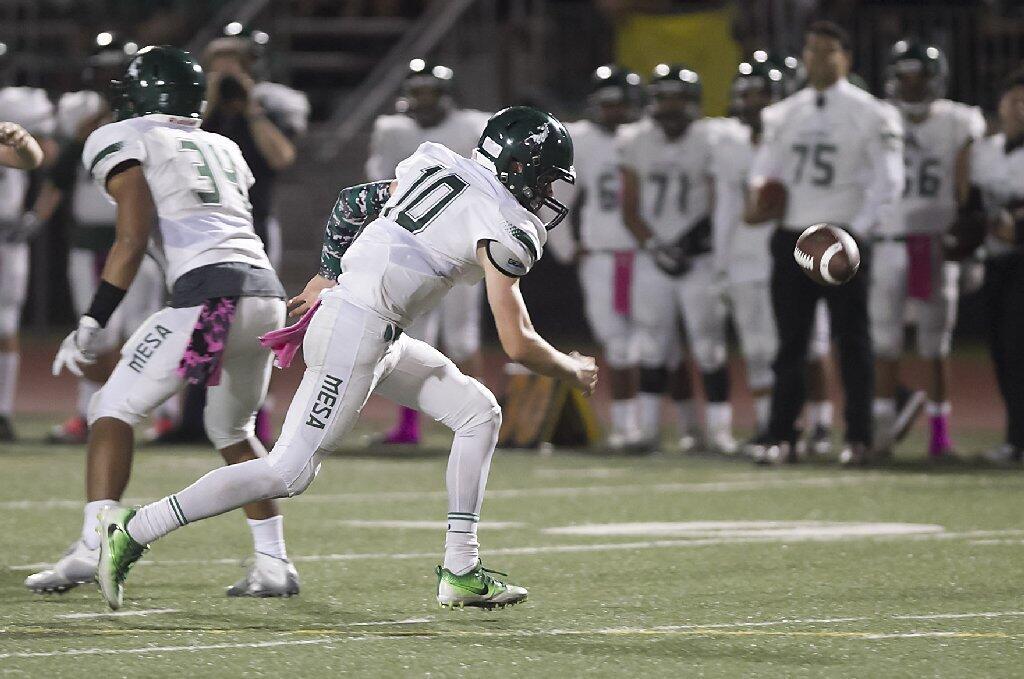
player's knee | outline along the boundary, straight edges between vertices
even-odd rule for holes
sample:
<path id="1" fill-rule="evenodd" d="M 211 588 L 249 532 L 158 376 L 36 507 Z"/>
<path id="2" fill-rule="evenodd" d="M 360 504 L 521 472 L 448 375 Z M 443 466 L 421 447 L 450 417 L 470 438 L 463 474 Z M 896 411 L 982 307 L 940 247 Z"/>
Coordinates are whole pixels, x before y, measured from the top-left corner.
<path id="1" fill-rule="evenodd" d="M 634 355 L 633 346 L 629 337 L 614 336 L 609 338 L 605 344 L 605 359 L 609 367 L 615 369 L 625 369 L 635 364 L 636 360 Z"/>
<path id="2" fill-rule="evenodd" d="M 893 360 L 899 358 L 902 349 L 903 335 L 902 327 L 892 327 L 875 324 L 871 330 L 871 339 L 876 357 L 888 360 Z"/>
<path id="3" fill-rule="evenodd" d="M 19 310 L 16 306 L 6 304 L 0 307 L 0 338 L 4 338 L 11 337 L 17 334 L 19 327 L 19 319 L 20 315 Z"/>
<path id="4" fill-rule="evenodd" d="M 132 407 L 125 392 L 112 388 L 109 382 L 91 397 L 86 415 L 87 423 L 90 427 L 99 418 L 108 417 L 122 421 L 133 427 L 140 423 L 147 413 L 140 412 L 137 408 Z"/>
<path id="5" fill-rule="evenodd" d="M 748 382 L 750 388 L 756 391 L 768 389 L 772 387 L 774 382 L 774 374 L 772 370 L 772 358 L 766 355 L 748 356 L 747 363 Z"/>
<path id="6" fill-rule="evenodd" d="M 933 330 L 919 329 L 918 334 L 918 353 L 921 358 L 928 360 L 938 359 L 947 357 L 951 350 L 951 331 L 941 330 Z"/>
<path id="7" fill-rule="evenodd" d="M 483 431 L 496 434 L 500 429 L 502 421 L 501 409 L 492 393 L 480 383 L 473 380 L 476 387 L 475 392 L 469 400 L 470 405 L 469 415 L 455 430 L 457 434 L 476 433 Z"/>
<path id="8" fill-rule="evenodd" d="M 208 407 L 204 413 L 204 426 L 207 436 L 216 449 L 222 450 L 246 441 L 254 437 L 255 427 L 255 415 L 251 415 L 247 419 L 240 421 L 227 421 L 213 414 Z"/>
<path id="9" fill-rule="evenodd" d="M 638 361 L 641 365 L 656 368 L 667 364 L 671 348 L 670 336 L 651 329 L 642 329 L 636 334 L 635 349 Z"/>
<path id="10" fill-rule="evenodd" d="M 694 343 L 693 350 L 693 355 L 696 362 L 701 371 L 705 373 L 713 372 L 722 368 L 725 364 L 727 353 L 726 347 L 724 343 L 716 340 L 701 340 Z"/>
<path id="11" fill-rule="evenodd" d="M 284 490 L 279 496 L 293 497 L 302 493 L 311 485 L 321 469 L 322 455 L 320 451 L 316 451 L 311 454 L 303 450 L 299 450 L 295 444 L 283 444 L 280 440 L 267 457 L 260 459 L 265 460 Z"/>

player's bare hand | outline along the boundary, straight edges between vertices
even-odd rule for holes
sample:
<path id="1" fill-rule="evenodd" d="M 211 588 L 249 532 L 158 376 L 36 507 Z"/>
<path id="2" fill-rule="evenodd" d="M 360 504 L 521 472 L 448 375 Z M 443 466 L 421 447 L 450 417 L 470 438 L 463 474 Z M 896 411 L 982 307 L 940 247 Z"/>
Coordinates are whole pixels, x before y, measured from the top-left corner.
<path id="1" fill-rule="evenodd" d="M 336 285 L 337 281 L 316 274 L 307 284 L 302 292 L 288 301 L 288 306 L 290 310 L 290 317 L 300 316 L 310 309 L 316 302 L 321 292 Z"/>
<path id="2" fill-rule="evenodd" d="M 574 376 L 575 386 L 589 396 L 593 393 L 596 388 L 598 380 L 598 369 L 595 358 L 583 355 L 578 352 L 574 351 L 569 354 L 574 360 L 576 364 L 574 372 Z"/>
<path id="3" fill-rule="evenodd" d="M 26 130 L 21 126 L 12 122 L 2 122 L 0 125 L 0 145 L 8 146 L 16 149 L 22 147 L 25 143 L 29 136 Z"/>

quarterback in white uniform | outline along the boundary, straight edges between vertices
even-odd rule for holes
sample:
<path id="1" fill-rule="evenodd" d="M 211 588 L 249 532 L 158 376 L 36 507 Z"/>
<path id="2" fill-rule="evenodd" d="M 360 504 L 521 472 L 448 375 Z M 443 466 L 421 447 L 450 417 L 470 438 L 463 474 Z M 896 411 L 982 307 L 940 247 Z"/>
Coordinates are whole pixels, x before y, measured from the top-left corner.
<path id="1" fill-rule="evenodd" d="M 621 217 L 619 164 L 615 133 L 619 126 L 635 119 L 639 104 L 641 79 L 638 74 L 613 66 L 600 66 L 595 72 L 588 103 L 591 119 L 565 125 L 573 140 L 577 175 L 575 199 L 566 201 L 574 206 L 580 225 L 575 251 L 586 316 L 593 335 L 602 345 L 608 366 L 611 391 L 611 430 L 607 440 L 610 447 L 619 448 L 635 443 L 639 437 L 637 417 L 637 362 L 633 308 L 642 301 L 633 299 L 632 279 L 637 250 L 636 240 L 625 227 Z"/>
<path id="2" fill-rule="evenodd" d="M 644 438 L 658 438 L 661 396 L 667 383 L 667 366 L 677 345 L 680 322 L 685 326 L 689 346 L 701 372 L 708 401 L 706 411 L 708 448 L 731 455 L 737 447 L 731 434 L 732 412 L 729 397 L 725 328 L 726 312 L 712 254 L 711 212 L 713 208 L 711 165 L 717 121 L 700 117 L 700 82 L 696 72 L 684 66 L 659 64 L 649 86 L 652 101 L 649 118 L 619 128 L 618 139 L 623 187 L 623 219 L 642 249 L 636 260 L 634 295 L 644 301 L 635 308 L 640 362 L 640 426 Z M 704 436 L 696 430 L 695 405 L 690 398 L 679 403 L 680 449 L 693 450 Z"/>
<path id="3" fill-rule="evenodd" d="M 72 229 L 67 274 L 74 312 L 80 316 L 85 314 L 98 286 L 103 263 L 114 240 L 116 210 L 80 164 L 85 140 L 96 128 L 113 121 L 113 112 L 105 92 L 111 79 L 120 75 L 127 60 L 138 49 L 135 45 L 108 34 L 101 34 L 107 37 L 89 59 L 85 76 L 92 88 L 63 94 L 57 104 L 57 133 L 62 144 L 60 152 L 36 201 L 34 211 L 41 224 L 47 222 L 63 201 L 69 201 Z M 163 305 L 166 295 L 162 273 L 153 258 L 147 257 L 143 261 L 127 295 L 96 340 L 97 363 L 85 370 L 79 381 L 75 415 L 50 431 L 49 440 L 60 443 L 84 443 L 87 435 L 86 417 L 90 400 L 106 379 L 117 360 L 117 349 L 144 320 Z M 175 400 L 170 398 L 156 418 L 158 428 L 169 428 Z"/>
<path id="4" fill-rule="evenodd" d="M 397 105 L 398 113 L 378 117 L 374 123 L 366 167 L 368 180 L 375 181 L 393 178 L 398 164 L 413 153 L 422 143 L 428 141 L 441 144 L 464 156 L 470 155 L 489 115 L 476 110 L 456 108 L 451 90 L 453 73 L 447 66 L 428 63 L 421 59 L 413 59 Z M 460 286 L 453 289 L 441 305 L 419 319 L 406 331 L 409 335 L 436 347 L 443 346 L 445 354 L 467 373 L 479 375 L 482 369 L 480 354 L 480 326 L 481 286 Z M 416 444 L 420 438 L 418 412 L 402 407 L 398 423 L 381 441 L 394 444 Z"/>
<path id="5" fill-rule="evenodd" d="M 474 284 L 483 279 L 502 345 L 512 359 L 539 373 L 563 379 L 589 393 L 597 383 L 595 359 L 556 351 L 534 331 L 517 282 L 542 255 L 548 232 L 569 210 L 551 196 L 553 181 L 574 181 L 572 142 L 563 125 L 549 115 L 528 107 L 514 107 L 495 114 L 485 128 L 471 161 L 440 145 L 427 142 L 397 167 L 397 179 L 343 190 L 327 224 L 320 272 L 293 301 L 305 315 L 299 323 L 266 339 L 284 359 L 302 340 L 306 371 L 291 404 L 281 436 L 268 457 L 216 470 L 182 491 L 137 510 L 108 511 L 103 518 L 104 545 L 97 579 L 110 606 L 120 606 L 124 577 L 149 543 L 182 526 L 262 498 L 293 496 L 303 492 L 319 473 L 323 457 L 340 446 L 372 392 L 421 410 L 455 431 L 447 472 L 448 518 L 444 563 L 437 567 L 437 601 L 443 606 L 502 607 L 526 600 L 527 590 L 501 580 L 481 565 L 476 530 L 488 472 L 500 425 L 501 411 L 490 392 L 432 347 L 403 333 L 403 329 L 435 305 L 456 285 Z M 558 214 L 546 224 L 537 216 L 546 205 Z"/>
<path id="6" fill-rule="evenodd" d="M 943 99 L 948 69 L 943 53 L 935 46 L 901 40 L 893 48 L 887 71 L 887 94 L 903 115 L 906 182 L 898 220 L 882 223 L 876 237 L 870 307 L 876 362 L 876 395 L 874 406 L 877 448 L 888 449 L 909 427 L 910 421 L 899 421 L 896 397 L 899 360 L 903 349 L 905 312 L 909 311 L 917 330 L 917 354 L 930 363 L 927 411 L 930 422 L 929 456 L 934 459 L 950 454 L 953 448 L 949 430 L 949 355 L 958 302 L 960 263 L 943 259 L 941 238 L 957 217 L 958 192 L 965 183 L 966 158 L 972 142 L 984 134 L 986 123 L 980 109 Z"/>
<path id="7" fill-rule="evenodd" d="M 53 107 L 44 90 L 25 87 L 7 87 L 0 90 L 0 122 L 0 157 L 0 441 L 12 441 L 15 437 L 12 418 L 19 366 L 19 351 L 18 334 L 22 307 L 26 297 L 30 266 L 28 239 L 36 232 L 38 221 L 33 214 L 25 212 L 25 202 L 29 184 L 28 170 L 36 169 L 43 160 L 42 148 L 48 148 L 47 156 L 52 150 L 47 138 L 52 136 L 54 131 Z"/>
<path id="8" fill-rule="evenodd" d="M 111 376 L 90 401 L 86 495 L 82 536 L 52 569 L 28 577 L 26 586 L 36 592 L 63 591 L 93 578 L 99 556 L 98 513 L 117 509 L 130 475 L 133 443 L 132 427 L 186 383 L 208 386 L 205 420 L 207 435 L 228 464 L 241 463 L 265 453 L 254 434 L 255 414 L 267 392 L 272 358 L 255 337 L 281 327 L 285 314 L 284 291 L 253 228 L 247 191 L 254 179 L 237 145 L 224 137 L 199 129 L 206 85 L 201 67 L 188 53 L 173 47 L 148 47 L 137 52 L 118 85 L 117 121 L 99 128 L 86 139 L 82 162 L 99 187 L 117 204 L 116 233 L 96 294 L 75 330 L 63 342 L 53 364 L 54 375 L 64 368 L 80 376 L 82 367 L 95 361 L 97 335 L 122 301 L 148 248 L 162 262 L 171 294 L 169 304 L 146 320 L 125 344 Z M 246 576 L 227 591 L 230 596 L 289 596 L 298 593 L 298 577 L 285 552 L 282 518 L 273 500 L 246 504 L 256 555 Z"/>

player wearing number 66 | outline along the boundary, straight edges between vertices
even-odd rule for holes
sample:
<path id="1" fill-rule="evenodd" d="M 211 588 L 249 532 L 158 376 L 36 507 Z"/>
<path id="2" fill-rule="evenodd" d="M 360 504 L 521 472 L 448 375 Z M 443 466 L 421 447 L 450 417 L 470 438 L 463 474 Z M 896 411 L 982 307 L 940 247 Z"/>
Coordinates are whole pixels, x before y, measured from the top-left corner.
<path id="1" fill-rule="evenodd" d="M 848 82 L 852 56 L 848 33 L 829 21 L 813 22 L 805 35 L 803 58 L 809 83 L 804 89 L 762 110 L 763 138 L 751 170 L 752 207 L 773 202 L 762 200 L 761 188 L 783 185 L 788 195 L 782 214 L 746 214 L 748 224 L 779 220 L 771 242 L 773 265 L 771 291 L 779 338 L 768 438 L 763 451 L 754 453 L 766 460 L 789 459 L 796 433 L 794 423 L 803 406 L 805 361 L 814 320 L 814 308 L 821 297 L 826 301 L 839 353 L 845 395 L 846 443 L 841 460 L 847 463 L 865 463 L 872 440 L 873 357 L 868 318 L 868 284 L 871 266 L 870 235 L 879 225 L 896 218 L 896 208 L 904 186 L 903 127 L 897 110 Z M 822 287 L 805 277 L 791 254 L 802 230 L 821 221 L 844 226 L 859 243 L 862 273 L 844 286 Z"/>
<path id="2" fill-rule="evenodd" d="M 95 568 L 105 570 L 96 515 L 122 516 L 130 512 L 118 506 L 130 474 L 133 440 L 132 427 L 186 383 L 209 386 L 204 418 L 208 437 L 229 464 L 240 463 L 266 453 L 254 435 L 255 414 L 266 394 L 272 358 L 255 337 L 281 327 L 285 314 L 284 291 L 253 228 L 248 193 L 254 179 L 235 142 L 200 129 L 205 86 L 202 68 L 187 52 L 171 47 L 147 47 L 138 52 L 115 87 L 115 122 L 97 128 L 86 140 L 82 161 L 100 190 L 117 205 L 115 240 L 106 259 L 98 289 L 76 330 L 64 340 L 52 367 L 55 376 L 64 368 L 77 375 L 96 358 L 98 335 L 124 297 L 148 251 L 163 267 L 170 292 L 169 305 L 148 318 L 128 340 L 108 381 L 92 398 L 88 414 L 87 502 L 82 537 L 52 569 L 30 576 L 25 585 L 37 592 L 63 591 L 93 578 Z M 256 558 L 247 576 L 228 590 L 230 596 L 285 596 L 298 593 L 297 574 L 285 555 L 280 513 L 268 495 L 245 505 L 255 543 Z M 182 522 L 188 516 L 175 505 Z"/>
<path id="3" fill-rule="evenodd" d="M 480 563 L 476 528 L 502 414 L 492 394 L 437 350 L 405 334 L 403 329 L 440 302 L 453 285 L 483 281 L 502 345 L 510 358 L 539 373 L 562 379 L 588 393 L 596 386 L 597 369 L 593 358 L 556 351 L 534 331 L 517 282 L 537 263 L 547 240 L 547 231 L 563 219 L 568 209 L 551 196 L 554 181 L 575 181 L 572 140 L 559 120 L 527 106 L 500 111 L 489 119 L 471 161 L 438 144 L 426 142 L 396 168 L 397 179 L 343 190 L 327 222 L 319 272 L 293 301 L 293 314 L 305 314 L 298 324 L 263 339 L 286 365 L 302 341 L 306 371 L 292 401 L 278 442 L 267 457 L 213 471 L 182 491 L 128 514 L 112 514 L 106 519 L 98 579 L 108 604 L 119 607 L 126 571 L 148 544 L 181 526 L 258 500 L 302 494 L 318 474 L 324 455 L 340 447 L 372 392 L 424 413 L 455 431 L 447 472 L 448 508 L 444 563 L 437 567 L 437 601 L 443 606 L 499 607 L 524 601 L 527 590 L 500 580 Z M 547 209 L 556 214 L 546 222 L 539 216 Z"/>

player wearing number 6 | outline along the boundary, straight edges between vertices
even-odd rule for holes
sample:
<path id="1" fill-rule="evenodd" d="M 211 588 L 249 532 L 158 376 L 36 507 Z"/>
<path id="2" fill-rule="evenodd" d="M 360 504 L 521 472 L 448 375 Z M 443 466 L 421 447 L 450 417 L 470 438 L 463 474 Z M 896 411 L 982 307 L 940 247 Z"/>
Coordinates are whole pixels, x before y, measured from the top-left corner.
<path id="1" fill-rule="evenodd" d="M 290 406 L 280 437 L 268 457 L 214 470 L 183 491 L 134 511 L 123 510 L 105 514 L 98 580 L 110 606 L 119 607 L 126 573 L 149 543 L 186 524 L 263 499 L 299 495 L 313 482 L 325 455 L 340 448 L 371 392 L 423 412 L 455 431 L 447 472 L 448 508 L 444 563 L 437 567 L 437 601 L 443 606 L 501 607 L 525 600 L 526 589 L 500 580 L 480 563 L 476 529 L 502 414 L 492 394 L 434 348 L 405 334 L 402 330 L 441 301 L 451 287 L 483 281 L 502 345 L 510 358 L 539 373 L 562 379 L 589 393 L 597 383 L 595 359 L 557 351 L 534 331 L 517 283 L 541 257 L 549 229 L 559 223 L 569 209 L 552 198 L 552 183 L 575 180 L 572 141 L 562 124 L 549 115 L 528 107 L 514 107 L 495 114 L 487 123 L 471 161 L 441 145 L 427 142 L 396 168 L 397 179 L 343 190 L 328 220 L 319 273 L 293 301 L 293 314 L 306 313 L 298 324 L 264 339 L 286 364 L 302 342 L 306 371 Z M 538 215 L 545 206 L 557 212 L 546 224 Z"/>
<path id="2" fill-rule="evenodd" d="M 285 314 L 284 291 L 253 228 L 247 190 L 254 180 L 235 142 L 200 129 L 205 85 L 202 69 L 188 53 L 172 47 L 148 47 L 139 51 L 116 86 L 116 121 L 96 129 L 86 140 L 82 161 L 101 190 L 117 205 L 115 241 L 108 254 L 98 289 L 78 328 L 64 340 L 52 367 L 55 375 L 63 368 L 81 376 L 81 366 L 95 361 L 97 336 L 123 298 L 148 250 L 163 265 L 170 294 L 169 305 L 146 320 L 126 343 L 112 375 L 91 400 L 88 413 L 87 502 L 82 537 L 52 569 L 29 577 L 26 585 L 35 591 L 63 591 L 92 578 L 100 556 L 97 513 L 116 515 L 131 469 L 134 425 L 187 383 L 209 385 L 205 416 L 206 434 L 229 464 L 252 461 L 265 452 L 254 435 L 255 413 L 267 391 L 272 355 L 258 343 L 257 336 L 281 327 Z M 227 591 L 234 596 L 286 596 L 298 593 L 297 574 L 285 555 L 280 512 L 268 495 L 245 505 L 257 552 L 248 575 Z"/>

